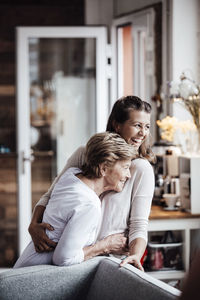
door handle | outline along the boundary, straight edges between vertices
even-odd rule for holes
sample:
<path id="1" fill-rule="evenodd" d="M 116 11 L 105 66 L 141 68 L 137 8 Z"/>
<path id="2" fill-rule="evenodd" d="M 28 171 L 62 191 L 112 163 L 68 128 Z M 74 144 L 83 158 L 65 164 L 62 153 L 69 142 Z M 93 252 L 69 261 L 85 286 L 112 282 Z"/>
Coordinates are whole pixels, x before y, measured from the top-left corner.
<path id="1" fill-rule="evenodd" d="M 22 151 L 21 154 L 22 170 L 22 174 L 26 173 L 25 172 L 25 162 L 30 162 L 31 164 L 34 160 L 35 159 L 33 154 L 31 153 L 32 154 L 28 157 L 26 157 L 24 151 Z"/>

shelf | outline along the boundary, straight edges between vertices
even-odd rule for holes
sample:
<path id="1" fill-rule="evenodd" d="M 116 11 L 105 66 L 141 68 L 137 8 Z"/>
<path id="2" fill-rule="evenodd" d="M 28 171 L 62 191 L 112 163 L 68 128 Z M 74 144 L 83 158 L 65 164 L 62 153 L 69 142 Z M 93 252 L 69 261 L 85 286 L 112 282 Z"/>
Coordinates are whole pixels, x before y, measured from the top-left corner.
<path id="1" fill-rule="evenodd" d="M 15 152 L 10 152 L 8 153 L 0 153 L 0 158 L 9 158 L 13 157 L 16 158 L 17 157 L 17 153 Z"/>
<path id="2" fill-rule="evenodd" d="M 35 151 L 35 150 L 31 153 L 35 156 L 40 157 L 46 157 L 47 156 L 51 157 L 55 155 L 55 152 L 51 150 L 45 151 Z"/>
<path id="3" fill-rule="evenodd" d="M 6 231 L 4 230 L 9 231 L 13 231 L 17 230 L 18 226 L 17 225 L 16 219 L 12 220 L 13 219 L 9 220 L 6 222 L 3 220 L 0 221 L 0 231 Z"/>
<path id="4" fill-rule="evenodd" d="M 16 92 L 15 87 L 14 85 L 13 85 L 0 85 L 0 95 L 3 96 L 15 96 L 15 90 Z"/>
<path id="5" fill-rule="evenodd" d="M 149 275 L 157 279 L 162 280 L 180 279 L 184 278 L 184 277 L 186 273 L 185 271 L 176 270 L 173 270 L 169 271 L 153 271 L 145 272 Z"/>
<path id="6" fill-rule="evenodd" d="M 17 193 L 17 189 L 16 182 L 4 182 L 0 183 L 0 193 L 4 194 L 3 193 L 15 194 Z"/>
<path id="7" fill-rule="evenodd" d="M 36 127 L 38 127 L 51 126 L 51 122 L 46 120 L 33 120 L 35 121 L 31 121 L 31 126 Z"/>

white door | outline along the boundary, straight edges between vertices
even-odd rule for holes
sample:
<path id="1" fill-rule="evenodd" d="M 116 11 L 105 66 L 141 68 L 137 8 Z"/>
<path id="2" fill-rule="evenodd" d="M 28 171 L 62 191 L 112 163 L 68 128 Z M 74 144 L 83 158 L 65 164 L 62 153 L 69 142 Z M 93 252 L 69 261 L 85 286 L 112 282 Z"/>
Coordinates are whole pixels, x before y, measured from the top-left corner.
<path id="1" fill-rule="evenodd" d="M 108 112 L 106 61 L 106 53 L 107 33 L 105 27 L 17 27 L 17 102 L 18 180 L 19 226 L 19 254 L 23 251 L 30 239 L 27 229 L 31 219 L 32 209 L 41 196 L 48 188 L 52 180 L 64 166 L 68 158 L 78 146 L 84 145 L 91 135 L 97 132 L 105 131 Z"/>
<path id="2" fill-rule="evenodd" d="M 113 60 L 114 64 L 112 73 L 117 75 L 113 77 L 112 94 L 112 100 L 113 102 L 118 98 L 123 96 L 132 94 L 137 96 L 151 104 L 152 95 L 153 97 L 156 91 L 155 56 L 155 50 L 154 46 L 155 42 L 154 24 L 155 20 L 155 11 L 151 8 L 116 19 L 113 23 L 112 30 L 112 43 L 113 55 Z M 156 120 L 155 111 L 152 111 L 152 124 L 151 133 L 154 139 L 155 136 Z"/>
<path id="3" fill-rule="evenodd" d="M 143 11 L 119 18 L 114 20 L 112 30 L 112 44 L 117 45 L 113 49 L 113 53 L 114 61 L 116 65 L 117 75 L 114 79 L 115 83 L 113 87 L 114 92 L 117 91 L 117 98 L 129 94 L 133 94 L 144 99 L 151 99 L 151 97 L 155 91 L 155 73 L 154 62 L 155 58 L 154 39 L 154 24 L 155 14 L 153 9 L 148 9 Z"/>

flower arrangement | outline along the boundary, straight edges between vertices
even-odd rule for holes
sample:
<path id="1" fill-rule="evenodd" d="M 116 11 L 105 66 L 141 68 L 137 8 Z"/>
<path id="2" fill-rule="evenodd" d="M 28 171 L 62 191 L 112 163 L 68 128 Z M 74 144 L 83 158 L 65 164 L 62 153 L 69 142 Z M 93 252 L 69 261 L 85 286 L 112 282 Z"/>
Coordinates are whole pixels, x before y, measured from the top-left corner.
<path id="1" fill-rule="evenodd" d="M 200 86 L 195 83 L 196 82 L 184 74 L 183 72 L 180 77 L 180 82 L 176 82 L 172 81 L 170 84 L 170 97 L 175 101 L 179 101 L 179 102 L 184 104 L 185 108 L 188 110 L 192 117 L 198 132 L 199 142 L 200 144 Z"/>
<path id="2" fill-rule="evenodd" d="M 161 120 L 157 120 L 157 125 L 162 129 L 161 138 L 161 139 L 165 140 L 169 142 L 173 142 L 175 138 L 175 133 L 178 131 L 185 135 L 189 132 L 196 131 L 196 128 L 193 122 L 189 120 L 183 121 L 179 121 L 177 118 L 173 117 L 167 116 Z"/>
<path id="3" fill-rule="evenodd" d="M 177 121 L 175 117 L 166 116 L 166 117 L 161 120 L 157 120 L 157 125 L 162 129 L 161 138 L 161 139 L 165 140 L 169 142 L 172 142 L 174 140 L 175 126 L 175 125 Z"/>

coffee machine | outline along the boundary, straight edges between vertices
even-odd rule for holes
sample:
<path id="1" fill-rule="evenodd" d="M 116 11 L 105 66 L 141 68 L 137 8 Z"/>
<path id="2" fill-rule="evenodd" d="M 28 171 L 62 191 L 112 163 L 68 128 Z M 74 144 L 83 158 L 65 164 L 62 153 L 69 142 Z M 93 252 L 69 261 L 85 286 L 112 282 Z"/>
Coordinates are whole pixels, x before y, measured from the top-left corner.
<path id="1" fill-rule="evenodd" d="M 162 195 L 170 193 L 180 195 L 179 174 L 179 165 L 178 156 L 174 154 L 173 156 L 171 152 L 166 152 L 166 154 L 162 155 L 157 155 L 157 161 L 154 167 L 155 177 L 155 184 L 154 199 L 153 197 L 154 204 L 160 204 L 160 200 L 162 199 Z"/>

